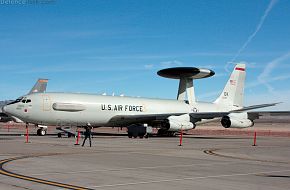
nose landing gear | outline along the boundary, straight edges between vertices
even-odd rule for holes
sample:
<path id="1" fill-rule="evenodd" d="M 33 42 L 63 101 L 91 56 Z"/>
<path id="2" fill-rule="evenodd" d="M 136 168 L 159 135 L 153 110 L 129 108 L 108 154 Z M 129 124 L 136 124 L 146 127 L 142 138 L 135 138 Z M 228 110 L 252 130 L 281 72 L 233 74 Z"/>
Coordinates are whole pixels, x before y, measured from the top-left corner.
<path id="1" fill-rule="evenodd" d="M 38 131 L 37 129 L 37 135 L 40 136 L 45 136 L 47 133 L 47 126 L 43 126 L 38 125 L 37 127 L 39 127 Z"/>

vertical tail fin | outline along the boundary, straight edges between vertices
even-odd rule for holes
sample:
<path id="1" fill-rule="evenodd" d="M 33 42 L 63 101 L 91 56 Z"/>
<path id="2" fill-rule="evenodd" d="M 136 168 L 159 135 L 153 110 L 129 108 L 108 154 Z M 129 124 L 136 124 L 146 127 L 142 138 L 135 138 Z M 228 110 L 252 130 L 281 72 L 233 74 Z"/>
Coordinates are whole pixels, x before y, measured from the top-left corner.
<path id="1" fill-rule="evenodd" d="M 226 105 L 230 106 L 243 107 L 244 91 L 245 76 L 246 76 L 245 68 L 246 68 L 245 64 L 237 64 L 234 69 L 223 91 L 220 96 L 219 96 L 215 102 L 215 103 L 220 104 Z"/>
<path id="2" fill-rule="evenodd" d="M 41 93 L 46 91 L 46 90 L 48 79 L 38 79 L 38 80 L 28 94 L 37 93 L 37 92 Z"/>

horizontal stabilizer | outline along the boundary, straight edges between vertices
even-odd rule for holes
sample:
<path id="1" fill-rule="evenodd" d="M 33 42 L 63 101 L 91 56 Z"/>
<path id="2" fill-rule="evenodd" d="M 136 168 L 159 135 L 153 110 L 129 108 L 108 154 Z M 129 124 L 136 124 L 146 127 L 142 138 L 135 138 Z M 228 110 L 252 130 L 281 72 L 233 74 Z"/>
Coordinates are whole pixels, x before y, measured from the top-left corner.
<path id="1" fill-rule="evenodd" d="M 230 111 L 233 112 L 242 112 L 250 110 L 263 108 L 267 107 L 276 106 L 276 105 L 282 103 L 280 102 L 278 103 L 263 104 L 248 106 L 249 107 L 245 107 L 241 109 Z"/>

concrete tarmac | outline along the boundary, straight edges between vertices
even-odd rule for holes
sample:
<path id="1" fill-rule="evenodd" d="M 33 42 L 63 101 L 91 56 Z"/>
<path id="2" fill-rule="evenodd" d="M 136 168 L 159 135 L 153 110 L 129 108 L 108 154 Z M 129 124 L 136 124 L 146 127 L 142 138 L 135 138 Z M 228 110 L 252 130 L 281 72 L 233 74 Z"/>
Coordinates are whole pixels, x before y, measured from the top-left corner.
<path id="1" fill-rule="evenodd" d="M 183 146 L 179 146 L 179 137 L 167 138 L 131 139 L 124 136 L 98 136 L 92 139 L 92 147 L 88 147 L 88 141 L 85 147 L 75 146 L 75 138 L 59 138 L 52 136 L 39 137 L 34 135 L 29 139 L 30 143 L 25 143 L 25 137 L 15 136 L 0 136 L 0 189 L 14 190 L 25 189 L 31 190 L 72 189 L 122 189 L 126 190 L 135 189 L 183 189 L 212 190 L 225 189 L 229 190 L 254 189 L 280 190 L 290 189 L 290 138 L 272 137 L 258 137 L 256 146 L 252 146 L 253 138 L 242 136 L 203 136 L 185 135 L 183 141 Z"/>

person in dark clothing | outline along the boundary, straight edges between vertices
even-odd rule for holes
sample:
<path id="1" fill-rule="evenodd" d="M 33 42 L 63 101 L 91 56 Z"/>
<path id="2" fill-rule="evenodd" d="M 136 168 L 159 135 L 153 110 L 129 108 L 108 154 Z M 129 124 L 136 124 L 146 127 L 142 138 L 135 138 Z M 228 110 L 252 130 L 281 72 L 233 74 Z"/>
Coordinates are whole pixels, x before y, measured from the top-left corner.
<path id="1" fill-rule="evenodd" d="M 88 138 L 89 138 L 90 148 L 91 146 L 91 130 L 93 128 L 89 125 L 88 124 L 85 128 L 85 132 L 84 133 L 85 137 L 83 141 L 82 146 L 84 146 L 85 142 L 87 139 Z"/>

